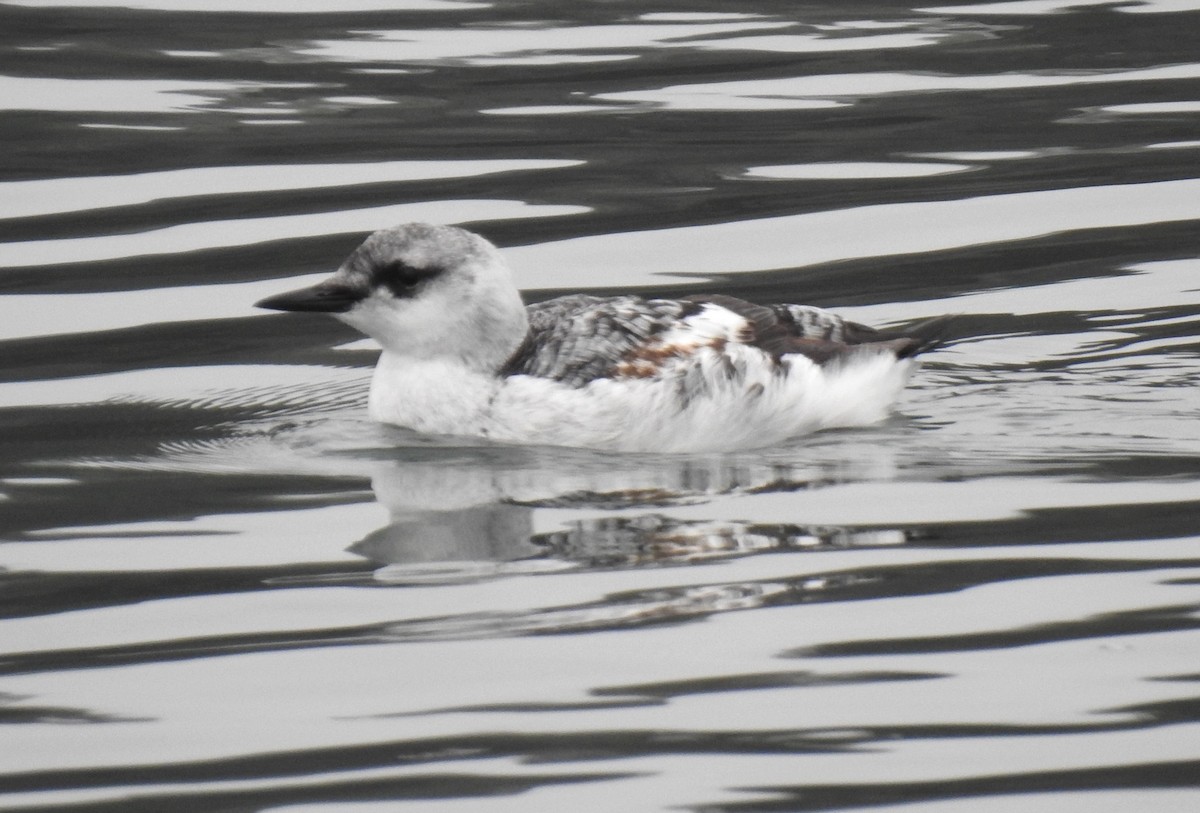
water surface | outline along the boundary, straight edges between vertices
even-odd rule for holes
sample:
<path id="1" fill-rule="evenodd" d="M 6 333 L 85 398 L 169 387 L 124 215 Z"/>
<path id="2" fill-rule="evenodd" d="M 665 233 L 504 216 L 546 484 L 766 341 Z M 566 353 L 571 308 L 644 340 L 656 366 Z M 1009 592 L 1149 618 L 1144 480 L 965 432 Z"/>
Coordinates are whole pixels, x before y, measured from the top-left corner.
<path id="1" fill-rule="evenodd" d="M 151 0 L 8 0 L 0 3 L 0 359 L 0 808 L 7 810 L 630 810 L 1193 811 L 1200 800 L 1200 537 L 1200 337 L 1200 2 L 1025 1 L 914 7 L 893 4 L 460 2 L 453 0 L 158 2 Z M 945 312 L 960 314 L 950 346 L 929 357 L 893 418 L 880 427 L 818 434 L 780 448 L 720 456 L 638 456 L 433 439 L 369 422 L 362 410 L 375 347 L 320 315 L 262 314 L 253 301 L 328 274 L 368 231 L 408 219 L 466 224 L 503 247 L 530 302 L 575 290 L 671 295 L 705 291 L 826 306 L 869 324 L 894 325 Z"/>

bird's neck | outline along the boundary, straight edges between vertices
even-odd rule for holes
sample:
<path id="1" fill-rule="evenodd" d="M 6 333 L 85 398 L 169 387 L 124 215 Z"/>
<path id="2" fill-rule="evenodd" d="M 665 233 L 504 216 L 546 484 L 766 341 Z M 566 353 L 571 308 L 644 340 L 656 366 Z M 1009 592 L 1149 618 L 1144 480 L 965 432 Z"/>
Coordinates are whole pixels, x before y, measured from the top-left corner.
<path id="1" fill-rule="evenodd" d="M 492 292 L 476 291 L 471 307 L 460 308 L 433 301 L 412 303 L 399 321 L 390 317 L 368 324 L 352 324 L 378 341 L 384 350 L 384 357 L 393 367 L 419 369 L 422 362 L 438 362 L 449 368 L 461 367 L 472 372 L 497 375 L 523 342 L 528 332 L 529 324 L 525 307 L 516 289 L 509 286 Z"/>
<path id="2" fill-rule="evenodd" d="M 409 427 L 428 434 L 484 434 L 490 405 L 501 382 L 493 372 L 477 370 L 452 357 L 418 359 L 409 355 L 393 353 L 385 349 L 376 366 L 370 390 L 368 406 L 371 417 L 377 421 Z"/>

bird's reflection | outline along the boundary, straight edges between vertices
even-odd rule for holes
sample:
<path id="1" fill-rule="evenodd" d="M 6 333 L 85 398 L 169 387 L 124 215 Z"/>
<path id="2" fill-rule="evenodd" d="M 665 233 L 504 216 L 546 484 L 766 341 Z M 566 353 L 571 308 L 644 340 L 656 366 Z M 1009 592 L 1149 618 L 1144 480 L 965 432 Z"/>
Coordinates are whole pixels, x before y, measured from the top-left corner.
<path id="1" fill-rule="evenodd" d="M 510 573 L 520 569 L 515 563 L 536 561 L 544 552 L 532 539 L 533 509 L 526 506 L 497 503 L 469 506 L 454 510 L 392 511 L 392 521 L 355 544 L 348 550 L 380 566 L 375 572 L 376 580 L 389 583 L 443 583 L 468 580 Z"/>
<path id="2" fill-rule="evenodd" d="M 233 443 L 176 448 L 153 463 L 204 472 L 229 470 L 330 475 L 355 482 L 369 476 L 375 500 L 387 510 L 388 521 L 347 548 L 365 561 L 353 570 L 272 578 L 275 586 L 349 585 L 374 588 L 455 586 L 508 577 L 623 569 L 667 568 L 718 562 L 757 554 L 893 546 L 909 541 L 913 529 L 805 524 L 799 500 L 793 513 L 785 495 L 840 483 L 897 479 L 907 468 L 897 457 L 904 444 L 881 442 L 879 428 L 868 433 L 829 433 L 794 448 L 721 456 L 634 455 L 545 447 L 518 447 L 429 438 L 355 420 L 312 419 L 269 424 L 268 431 L 247 434 Z M 785 562 L 769 576 L 733 577 L 720 569 L 698 568 L 694 574 L 611 593 L 603 592 L 560 604 L 554 597 L 581 593 L 549 591 L 548 602 L 517 610 L 469 610 L 434 616 L 418 614 L 361 630 L 364 641 L 435 640 L 611 630 L 703 618 L 712 614 L 786 604 L 834 601 L 870 594 L 882 578 L 867 559 L 860 567 L 822 572 L 819 567 Z M 769 517 L 754 496 L 773 494 Z"/>
<path id="3" fill-rule="evenodd" d="M 392 521 L 350 548 L 375 566 L 367 580 L 377 586 L 421 586 L 460 584 L 519 574 L 686 565 L 771 551 L 902 544 L 908 532 L 672 517 L 671 506 L 688 507 L 737 494 L 800 490 L 820 483 L 789 477 L 776 466 L 732 466 L 726 461 L 657 461 L 642 468 L 625 461 L 610 461 L 608 467 L 549 466 L 543 457 L 534 468 L 423 461 L 394 462 L 379 467 L 373 479 L 376 497 L 388 507 Z M 404 641 L 569 633 L 621 629 L 681 621 L 771 605 L 834 600 L 837 596 L 852 594 L 877 577 L 861 572 L 816 574 L 806 570 L 763 579 L 720 580 L 720 571 L 705 571 L 698 579 L 603 595 L 590 600 L 520 609 L 466 612 L 401 619 L 372 630 L 375 640 Z"/>
<path id="4" fill-rule="evenodd" d="M 767 551 L 897 545 L 907 541 L 906 531 L 672 517 L 670 507 L 702 503 L 720 496 L 808 489 L 831 481 L 819 468 L 721 458 L 635 460 L 560 451 L 542 453 L 519 450 L 499 460 L 457 455 L 421 460 L 374 461 L 372 485 L 377 500 L 388 509 L 391 521 L 349 548 L 375 565 L 374 580 L 386 584 L 445 584 L 514 574 L 580 569 L 688 564 Z"/>
<path id="5" fill-rule="evenodd" d="M 798 492 L 840 483 L 897 479 L 906 468 L 897 456 L 904 446 L 878 428 L 865 432 L 827 432 L 798 446 L 736 454 L 708 455 L 621 454 L 561 447 L 514 446 L 451 438 L 433 438 L 334 412 L 305 418 L 267 419 L 258 424 L 240 424 L 237 432 L 217 443 L 172 443 L 150 459 L 111 461 L 106 465 L 213 474 L 227 472 L 369 478 L 375 500 L 388 511 L 388 522 L 347 548 L 367 561 L 373 584 L 438 584 L 550 571 L 681 565 L 770 551 L 896 545 L 906 542 L 908 531 L 862 527 L 814 526 L 784 513 L 784 522 L 764 522 L 757 507 L 746 500 L 746 519 L 706 519 L 700 506 L 720 500 L 726 517 L 739 499 L 757 494 Z M 363 572 L 321 577 L 322 581 L 362 582 Z"/>
<path id="6" fill-rule="evenodd" d="M 542 546 L 545 555 L 595 566 L 614 566 L 697 561 L 777 549 L 821 548 L 900 544 L 906 541 L 905 533 L 898 530 L 864 530 L 826 526 L 772 525 L 736 522 L 686 521 L 655 513 L 628 517 L 603 517 L 569 521 L 565 530 L 536 535 L 533 540 Z"/>

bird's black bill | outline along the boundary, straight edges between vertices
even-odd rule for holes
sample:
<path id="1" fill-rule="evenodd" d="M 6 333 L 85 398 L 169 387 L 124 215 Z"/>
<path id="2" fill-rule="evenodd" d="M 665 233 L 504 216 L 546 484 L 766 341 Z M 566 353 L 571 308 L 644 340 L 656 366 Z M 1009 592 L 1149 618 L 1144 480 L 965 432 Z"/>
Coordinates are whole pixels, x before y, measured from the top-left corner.
<path id="1" fill-rule="evenodd" d="M 327 283 L 322 283 L 315 286 L 282 293 L 265 298 L 256 303 L 254 307 L 284 311 L 339 313 L 347 311 L 363 298 L 362 293 L 345 286 Z"/>

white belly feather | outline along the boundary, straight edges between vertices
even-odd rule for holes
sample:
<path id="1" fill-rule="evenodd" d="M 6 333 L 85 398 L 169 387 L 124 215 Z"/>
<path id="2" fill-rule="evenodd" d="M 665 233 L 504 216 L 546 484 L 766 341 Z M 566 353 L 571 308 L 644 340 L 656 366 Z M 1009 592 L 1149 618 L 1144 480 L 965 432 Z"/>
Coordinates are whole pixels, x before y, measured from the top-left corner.
<path id="1" fill-rule="evenodd" d="M 489 412 L 485 434 L 501 441 L 608 448 L 625 451 L 668 452 L 728 451 L 766 446 L 821 429 L 870 425 L 886 417 L 915 365 L 884 354 L 865 355 L 841 366 L 821 367 L 803 357 L 793 357 L 785 375 L 777 374 L 757 350 L 745 349 L 752 356 L 741 379 L 730 378 L 714 352 L 703 350 L 693 359 L 707 386 L 688 397 L 681 397 L 678 382 L 670 377 L 598 379 L 579 389 L 531 376 L 514 376 L 503 383 Z"/>

